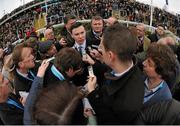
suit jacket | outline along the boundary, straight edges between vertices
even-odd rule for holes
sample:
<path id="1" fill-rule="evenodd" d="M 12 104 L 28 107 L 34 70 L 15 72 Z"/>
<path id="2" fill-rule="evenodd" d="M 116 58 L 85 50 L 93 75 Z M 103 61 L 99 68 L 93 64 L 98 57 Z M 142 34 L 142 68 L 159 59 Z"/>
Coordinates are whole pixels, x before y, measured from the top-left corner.
<path id="1" fill-rule="evenodd" d="M 64 27 L 61 32 L 62 33 L 60 33 L 63 38 L 64 36 L 64 38 L 67 43 L 66 47 L 67 46 L 68 47 L 72 47 L 73 46 L 75 42 L 71 35 L 70 34 L 67 30 L 66 27 Z"/>
<path id="2" fill-rule="evenodd" d="M 151 34 L 147 37 L 149 38 L 151 42 L 157 42 L 159 40 L 157 34 L 155 33 Z"/>
<path id="3" fill-rule="evenodd" d="M 137 49 L 136 53 L 142 52 L 147 50 L 151 42 L 150 41 L 145 35 L 142 39 L 143 39 L 141 43 L 141 40 L 139 40 L 138 48 Z"/>
<path id="4" fill-rule="evenodd" d="M 87 37 L 87 41 L 92 42 L 93 45 L 97 45 L 97 47 L 100 43 L 101 39 L 99 38 L 98 40 L 97 36 L 96 38 L 92 30 L 88 31 L 86 35 Z"/>
<path id="5" fill-rule="evenodd" d="M 90 65 L 87 63 L 83 62 L 83 69 L 84 69 L 82 74 L 77 75 L 77 73 L 72 79 L 73 83 L 77 86 L 82 86 L 86 84 L 87 82 L 87 76 L 89 75 L 88 70 L 88 68 L 86 68 Z M 88 47 L 92 45 L 92 44 L 89 40 L 88 42 L 86 38 L 86 43 L 85 50 L 88 55 L 89 53 Z M 75 49 L 80 53 L 76 47 Z"/>
<path id="6" fill-rule="evenodd" d="M 87 97 L 96 113 L 97 119 L 98 124 L 102 125 L 103 124 L 112 124 L 110 125 L 117 124 L 132 124 L 132 122 L 135 118 L 137 114 L 137 112 L 141 109 L 143 105 L 144 89 L 144 83 L 142 78 L 142 74 L 135 62 L 135 65 L 126 73 L 120 77 L 115 77 L 115 78 L 107 76 L 105 76 L 112 79 L 107 79 L 107 80 L 102 87 L 91 92 Z"/>
<path id="7" fill-rule="evenodd" d="M 148 48 L 151 43 L 150 39 L 145 36 L 144 35 L 144 39 L 143 50 L 146 51 L 147 51 Z"/>

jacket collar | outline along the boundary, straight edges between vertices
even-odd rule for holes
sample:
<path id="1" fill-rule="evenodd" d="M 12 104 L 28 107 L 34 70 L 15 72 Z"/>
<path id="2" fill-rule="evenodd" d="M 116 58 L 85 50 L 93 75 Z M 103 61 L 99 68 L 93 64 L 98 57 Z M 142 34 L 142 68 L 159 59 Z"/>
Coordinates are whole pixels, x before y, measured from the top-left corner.
<path id="1" fill-rule="evenodd" d="M 134 71 L 137 70 L 137 60 L 134 56 L 133 59 L 133 61 L 134 65 L 131 69 L 121 76 L 120 77 L 116 77 L 114 76 L 110 73 L 105 73 L 105 78 L 110 81 L 111 81 L 111 84 L 107 84 L 105 85 L 108 95 L 111 95 L 118 91 L 118 90 L 122 88 L 126 85 L 127 81 L 132 74 L 134 74 Z M 142 80 L 143 82 L 143 79 Z"/>

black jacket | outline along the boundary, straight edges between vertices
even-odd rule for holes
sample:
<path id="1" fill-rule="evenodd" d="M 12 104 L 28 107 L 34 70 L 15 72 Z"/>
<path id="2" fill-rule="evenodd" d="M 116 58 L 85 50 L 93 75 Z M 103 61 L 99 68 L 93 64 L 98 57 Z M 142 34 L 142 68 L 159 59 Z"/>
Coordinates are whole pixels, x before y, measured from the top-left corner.
<path id="1" fill-rule="evenodd" d="M 6 104 L 8 103 L 0 103 L 0 117 L 4 124 L 7 125 L 22 125 L 23 123 L 23 110 L 19 108 L 15 107 L 17 106 Z M 9 98 L 13 99 L 17 103 L 23 108 L 22 104 L 20 103 L 18 99 L 15 95 L 11 93 L 9 96 Z"/>
<path id="2" fill-rule="evenodd" d="M 15 69 L 15 74 L 14 85 L 16 94 L 19 95 L 19 91 L 24 91 L 29 92 L 29 91 L 31 87 L 31 85 L 33 81 L 33 77 L 32 76 L 32 80 L 30 80 L 18 74 L 16 70 Z M 38 69 L 40 65 L 39 63 L 36 63 L 35 67 L 29 70 L 33 73 L 34 77 L 35 77 L 37 73 Z"/>
<path id="3" fill-rule="evenodd" d="M 92 106 L 96 113 L 97 121 L 99 125 L 106 124 L 132 124 L 133 120 L 136 116 L 138 112 L 141 108 L 143 106 L 144 90 L 144 83 L 142 78 L 142 74 L 137 65 L 134 65 L 129 71 L 122 76 L 120 77 L 115 77 L 106 75 L 106 79 L 108 77 L 107 81 L 102 86 L 102 88 L 96 89 L 96 90 L 92 92 L 87 96 Z M 108 84 L 106 83 L 111 82 Z"/>
<path id="4" fill-rule="evenodd" d="M 101 39 L 96 37 L 94 36 L 96 35 L 94 35 L 92 30 L 91 30 L 89 31 L 88 31 L 86 35 L 87 39 L 87 41 L 88 41 L 92 43 L 92 45 L 97 45 L 97 47 L 100 43 Z"/>
<path id="5" fill-rule="evenodd" d="M 67 43 L 66 47 L 67 46 L 68 47 L 72 47 L 73 46 L 75 42 L 71 35 L 70 34 L 67 30 L 66 27 L 63 27 L 63 28 L 60 34 L 62 34 L 60 35 L 64 38 Z"/>
<path id="6" fill-rule="evenodd" d="M 150 106 L 149 106 L 146 108 L 145 108 L 139 113 L 135 122 L 135 124 L 142 125 L 154 125 L 152 124 L 161 125 L 171 125 L 176 124 L 174 125 L 180 124 L 180 103 L 174 99 L 171 99 L 173 100 L 159 102 Z"/>
<path id="7" fill-rule="evenodd" d="M 159 40 L 157 34 L 155 33 L 151 34 L 147 37 L 152 41 L 150 42 L 157 42 Z"/>

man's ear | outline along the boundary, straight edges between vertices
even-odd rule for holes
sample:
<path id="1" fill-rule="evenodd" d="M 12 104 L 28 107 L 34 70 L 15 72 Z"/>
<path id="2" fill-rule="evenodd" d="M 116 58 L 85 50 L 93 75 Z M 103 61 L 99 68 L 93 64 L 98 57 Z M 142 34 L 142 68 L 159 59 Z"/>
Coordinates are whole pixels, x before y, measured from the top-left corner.
<path id="1" fill-rule="evenodd" d="M 73 72 L 73 68 L 70 68 L 64 72 L 67 74 L 72 73 Z"/>
<path id="2" fill-rule="evenodd" d="M 110 61 L 114 61 L 115 57 L 115 55 L 111 50 L 110 52 L 109 50 L 108 55 Z"/>
<path id="3" fill-rule="evenodd" d="M 19 68 L 20 68 L 24 67 L 24 63 L 23 62 L 19 62 L 18 64 Z"/>

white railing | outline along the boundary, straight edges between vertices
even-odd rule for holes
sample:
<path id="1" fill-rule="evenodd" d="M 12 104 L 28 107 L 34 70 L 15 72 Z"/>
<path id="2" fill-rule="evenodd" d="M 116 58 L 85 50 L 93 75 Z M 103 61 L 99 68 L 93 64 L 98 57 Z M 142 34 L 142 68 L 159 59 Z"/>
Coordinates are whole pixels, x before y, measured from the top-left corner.
<path id="1" fill-rule="evenodd" d="M 129 25 L 136 25 L 140 23 L 130 21 L 118 20 L 120 23 L 125 24 L 126 24 L 127 27 L 129 27 Z M 151 26 L 145 24 L 146 30 L 151 31 L 149 32 L 154 32 L 155 31 L 155 27 Z M 62 24 L 57 24 L 53 25 L 54 28 L 59 27 L 65 26 L 64 25 L 64 23 L 60 23 Z M 89 19 L 87 20 L 79 20 L 79 22 L 85 23 L 89 23 L 92 21 Z M 40 33 L 44 33 L 44 32 L 46 28 L 43 28 L 36 31 L 36 32 Z M 175 34 L 170 31 L 167 32 L 169 32 L 175 36 L 178 43 L 179 41 L 180 43 L 180 38 L 174 35 Z"/>

